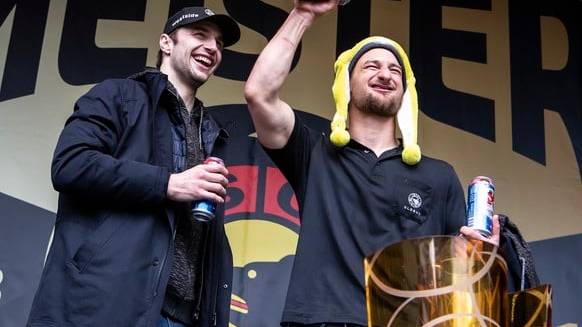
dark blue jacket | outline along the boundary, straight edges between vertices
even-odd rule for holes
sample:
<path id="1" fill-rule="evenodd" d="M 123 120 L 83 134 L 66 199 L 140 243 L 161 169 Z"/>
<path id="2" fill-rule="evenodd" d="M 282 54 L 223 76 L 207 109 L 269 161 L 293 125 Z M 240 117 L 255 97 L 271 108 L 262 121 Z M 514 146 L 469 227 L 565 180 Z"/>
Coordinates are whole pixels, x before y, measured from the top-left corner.
<path id="1" fill-rule="evenodd" d="M 173 238 L 175 234 L 174 203 L 166 199 L 167 185 L 172 166 L 172 125 L 168 112 L 158 107 L 159 99 L 167 84 L 167 77 L 156 70 L 142 72 L 131 79 L 108 80 L 97 85 L 77 101 L 73 115 L 68 119 L 57 144 L 52 165 L 53 186 L 60 193 L 53 240 L 29 318 L 28 326 L 155 326 L 158 322 L 173 258 Z M 232 272 L 232 256 L 223 225 L 223 206 L 211 224 L 204 266 L 204 281 L 200 318 L 201 326 L 227 326 L 229 318 Z M 224 150 L 225 134 L 208 114 L 203 116 L 202 135 L 206 152 L 221 157 Z"/>

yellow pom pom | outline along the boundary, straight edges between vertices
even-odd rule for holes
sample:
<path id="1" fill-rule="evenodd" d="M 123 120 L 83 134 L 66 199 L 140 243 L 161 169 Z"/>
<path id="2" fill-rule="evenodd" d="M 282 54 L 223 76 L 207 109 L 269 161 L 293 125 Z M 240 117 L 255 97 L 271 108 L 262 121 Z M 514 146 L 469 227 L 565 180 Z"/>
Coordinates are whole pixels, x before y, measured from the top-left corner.
<path id="1" fill-rule="evenodd" d="M 334 118 L 331 123 L 331 130 L 333 131 L 346 130 L 346 123 L 345 118 L 344 118 L 340 115 L 336 114 L 334 117 Z"/>
<path id="2" fill-rule="evenodd" d="M 421 159 L 421 154 L 420 147 L 416 144 L 405 145 L 403 152 L 402 153 L 402 159 L 406 164 L 410 165 L 414 165 L 418 163 Z"/>
<path id="3" fill-rule="evenodd" d="M 347 145 L 350 140 L 350 136 L 348 132 L 345 130 L 340 129 L 340 130 L 333 130 L 330 136 L 330 139 L 333 144 L 338 147 L 342 147 L 346 145 Z"/>

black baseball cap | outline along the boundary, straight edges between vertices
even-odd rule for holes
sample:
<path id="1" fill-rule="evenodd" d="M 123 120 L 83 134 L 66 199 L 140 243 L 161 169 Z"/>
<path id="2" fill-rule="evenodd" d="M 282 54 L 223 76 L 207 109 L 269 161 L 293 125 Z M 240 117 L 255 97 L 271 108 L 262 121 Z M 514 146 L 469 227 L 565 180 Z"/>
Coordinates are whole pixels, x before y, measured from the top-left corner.
<path id="1" fill-rule="evenodd" d="M 206 21 L 212 22 L 218 26 L 222 33 L 224 46 L 226 47 L 235 44 L 240 38 L 240 30 L 238 25 L 230 16 L 221 14 L 216 14 L 210 9 L 203 7 L 185 7 L 177 12 L 169 18 L 165 25 L 163 33 L 169 34 L 178 28 L 195 22 Z"/>

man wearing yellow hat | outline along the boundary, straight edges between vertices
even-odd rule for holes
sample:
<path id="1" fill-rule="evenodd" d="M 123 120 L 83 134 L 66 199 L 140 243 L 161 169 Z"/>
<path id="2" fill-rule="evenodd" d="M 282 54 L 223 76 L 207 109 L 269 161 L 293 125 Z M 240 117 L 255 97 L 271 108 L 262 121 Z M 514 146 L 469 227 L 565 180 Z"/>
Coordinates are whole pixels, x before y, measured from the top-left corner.
<path id="1" fill-rule="evenodd" d="M 444 161 L 423 157 L 417 144 L 417 122 L 418 106 L 414 75 L 406 53 L 395 41 L 382 37 L 366 38 L 339 56 L 335 65 L 335 79 L 332 88 L 336 109 L 329 136 L 310 129 L 278 95 L 289 72 L 294 53 L 304 33 L 318 17 L 337 8 L 337 0 L 297 1 L 285 22 L 260 55 L 246 83 L 245 94 L 260 142 L 294 188 L 299 204 L 302 225 L 281 326 L 367 326 L 365 304 L 363 258 L 389 244 L 406 238 L 437 234 L 455 234 L 464 223 L 465 213 L 464 194 L 454 169 Z M 460 231 L 472 237 L 482 238 L 477 233 L 464 227 Z M 499 227 L 496 221 L 492 241 L 497 243 Z M 402 140 L 396 138 L 396 120 L 400 128 Z"/>

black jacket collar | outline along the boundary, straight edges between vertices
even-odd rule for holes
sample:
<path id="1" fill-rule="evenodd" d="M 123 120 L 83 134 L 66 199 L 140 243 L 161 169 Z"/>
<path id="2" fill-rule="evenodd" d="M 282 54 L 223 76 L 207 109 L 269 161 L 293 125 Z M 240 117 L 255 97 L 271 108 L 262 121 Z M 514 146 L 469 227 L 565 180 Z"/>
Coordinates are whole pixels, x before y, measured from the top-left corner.
<path id="1" fill-rule="evenodd" d="M 129 77 L 128 78 L 144 83 L 147 87 L 150 100 L 153 105 L 154 110 L 158 109 L 160 99 L 163 93 L 168 87 L 168 76 L 157 69 L 149 67 L 146 67 L 144 70 Z M 208 113 L 203 104 L 201 102 L 202 117 L 201 130 L 202 134 L 203 146 L 206 153 L 211 154 L 215 143 L 219 137 L 226 140 L 229 136 L 228 132 L 210 115 Z"/>

